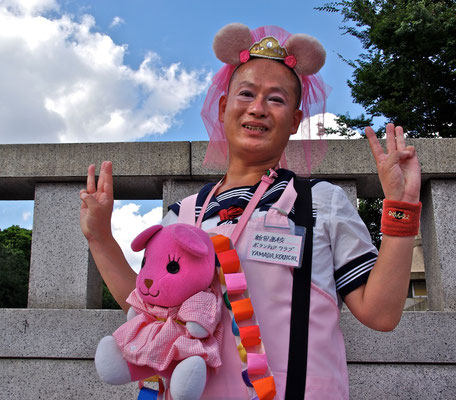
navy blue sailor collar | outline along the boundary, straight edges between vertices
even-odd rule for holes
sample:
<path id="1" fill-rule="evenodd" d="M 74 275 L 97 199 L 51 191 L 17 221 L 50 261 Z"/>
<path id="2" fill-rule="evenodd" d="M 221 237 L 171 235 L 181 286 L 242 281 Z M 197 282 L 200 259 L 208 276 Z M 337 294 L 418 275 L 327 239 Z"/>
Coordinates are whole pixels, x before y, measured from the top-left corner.
<path id="1" fill-rule="evenodd" d="M 221 210 L 225 210 L 231 207 L 240 207 L 244 210 L 261 182 L 251 186 L 245 186 L 233 188 L 220 193 L 216 196 L 212 196 L 205 213 L 203 220 L 204 221 L 218 214 Z M 258 203 L 256 208 L 266 212 L 272 204 L 279 199 L 291 178 L 295 177 L 294 172 L 284 169 L 277 169 L 278 176 L 267 190 Z M 196 217 L 198 217 L 204 202 L 213 187 L 217 183 L 213 182 L 205 185 L 199 192 L 197 197 L 195 211 Z M 173 211 L 178 216 L 180 207 L 180 201 L 169 206 L 168 209 Z M 226 223 L 236 223 L 236 220 L 230 220 Z"/>

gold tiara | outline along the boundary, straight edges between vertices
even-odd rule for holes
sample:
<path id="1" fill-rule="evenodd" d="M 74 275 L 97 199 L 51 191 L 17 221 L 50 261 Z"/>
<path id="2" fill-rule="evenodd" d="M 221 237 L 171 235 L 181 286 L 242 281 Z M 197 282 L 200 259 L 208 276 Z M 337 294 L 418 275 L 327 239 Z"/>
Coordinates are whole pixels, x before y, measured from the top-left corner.
<path id="1" fill-rule="evenodd" d="M 272 36 L 264 37 L 261 41 L 255 43 L 250 47 L 249 52 L 251 56 L 274 59 L 283 60 L 288 56 L 287 50 L 281 46 L 278 40 Z"/>

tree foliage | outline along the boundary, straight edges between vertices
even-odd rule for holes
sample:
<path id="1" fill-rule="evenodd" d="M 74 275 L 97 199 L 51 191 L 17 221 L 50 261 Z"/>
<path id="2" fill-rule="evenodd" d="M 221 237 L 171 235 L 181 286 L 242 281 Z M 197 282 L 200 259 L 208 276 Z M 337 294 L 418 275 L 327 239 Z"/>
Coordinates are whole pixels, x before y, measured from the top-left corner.
<path id="1" fill-rule="evenodd" d="M 0 232 L 0 307 L 5 308 L 23 308 L 27 307 L 28 288 L 32 231 L 15 225 Z"/>
<path id="2" fill-rule="evenodd" d="M 381 240 L 382 236 L 380 231 L 382 210 L 382 199 L 376 198 L 361 198 L 358 202 L 358 211 L 360 216 L 366 225 L 368 229 L 371 236 L 372 242 L 378 250 L 380 248 Z"/>
<path id="3" fill-rule="evenodd" d="M 337 126 L 336 128 L 325 128 L 325 134 L 336 134 L 344 137 L 348 139 L 354 136 L 358 133 L 357 129 L 362 132 L 365 127 L 372 125 L 372 118 L 367 117 L 363 114 L 353 119 L 348 113 L 344 115 L 338 115 L 334 120 Z"/>
<path id="4" fill-rule="evenodd" d="M 103 287 L 102 308 L 105 309 L 119 309 L 121 308 L 112 295 L 109 290 L 105 283 L 103 281 Z"/>
<path id="5" fill-rule="evenodd" d="M 0 232 L 0 308 L 26 308 L 27 306 L 31 248 L 32 231 L 14 225 Z M 102 307 L 108 309 L 120 309 L 120 307 L 113 297 L 103 282 L 103 292 Z"/>
<path id="6" fill-rule="evenodd" d="M 410 136 L 429 137 L 433 136 L 456 137 L 456 0 L 347 0 L 330 3 L 316 9 L 328 12 L 338 12 L 342 14 L 345 25 L 341 27 L 344 32 L 359 39 L 366 52 L 355 60 L 346 60 L 354 69 L 352 81 L 348 81 L 354 100 L 365 107 L 371 116 L 384 116 L 396 125 L 402 125 L 407 129 Z"/>

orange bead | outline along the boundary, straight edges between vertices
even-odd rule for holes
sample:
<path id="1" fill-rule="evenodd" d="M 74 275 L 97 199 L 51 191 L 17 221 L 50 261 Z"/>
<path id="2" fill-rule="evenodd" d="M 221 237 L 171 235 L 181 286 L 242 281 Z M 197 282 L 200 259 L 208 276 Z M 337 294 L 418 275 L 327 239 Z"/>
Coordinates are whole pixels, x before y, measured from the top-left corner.
<path id="1" fill-rule="evenodd" d="M 231 302 L 231 305 L 235 320 L 237 322 L 249 319 L 253 316 L 254 311 L 251 302 L 250 298 L 245 298 L 243 299 Z"/>
<path id="2" fill-rule="evenodd" d="M 230 249 L 230 241 L 228 237 L 221 235 L 217 235 L 211 237 L 214 247 L 216 253 L 224 252 Z"/>
<path id="3" fill-rule="evenodd" d="M 253 381 L 252 382 L 253 385 L 257 395 L 260 400 L 273 400 L 276 394 L 276 389 L 274 380 L 272 376 L 268 377 Z"/>
<path id="4" fill-rule="evenodd" d="M 261 343 L 259 326 L 257 325 L 251 325 L 253 326 L 239 327 L 239 334 L 241 339 L 241 343 L 246 347 L 258 345 Z"/>
<path id="5" fill-rule="evenodd" d="M 240 265 L 240 261 L 236 251 L 237 250 L 233 249 L 231 250 L 226 251 L 219 253 L 217 253 L 217 255 L 220 265 L 222 269 L 225 274 L 233 273 L 237 273 L 239 270 Z"/>

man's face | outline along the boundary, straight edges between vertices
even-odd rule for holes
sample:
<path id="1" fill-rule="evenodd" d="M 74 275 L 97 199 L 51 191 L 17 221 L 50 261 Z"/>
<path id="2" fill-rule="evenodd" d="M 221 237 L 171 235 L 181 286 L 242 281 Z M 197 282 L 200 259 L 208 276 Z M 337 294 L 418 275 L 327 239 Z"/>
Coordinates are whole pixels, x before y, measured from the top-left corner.
<path id="1" fill-rule="evenodd" d="M 296 91 L 297 79 L 289 68 L 282 64 L 275 61 L 264 59 L 254 59 L 239 67 L 232 78 L 228 95 L 221 97 L 219 111 L 219 120 L 224 123 L 225 132 L 229 146 L 230 160 L 239 156 L 242 160 L 258 163 L 272 161 L 278 162 L 291 134 L 296 133 L 303 113 L 295 107 L 298 101 Z"/>

